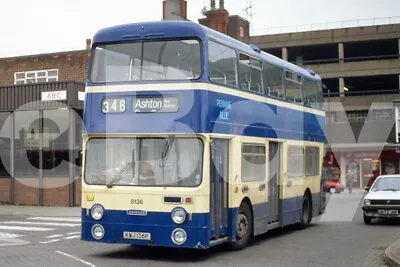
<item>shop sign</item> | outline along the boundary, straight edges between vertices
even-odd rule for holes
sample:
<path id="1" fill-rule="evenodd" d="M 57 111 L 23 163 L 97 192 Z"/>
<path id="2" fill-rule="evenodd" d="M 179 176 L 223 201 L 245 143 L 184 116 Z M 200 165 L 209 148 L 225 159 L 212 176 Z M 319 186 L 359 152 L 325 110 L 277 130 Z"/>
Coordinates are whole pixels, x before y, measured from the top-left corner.
<path id="1" fill-rule="evenodd" d="M 58 91 L 42 92 L 41 96 L 41 100 L 44 101 L 48 101 L 63 100 L 67 100 L 67 93 L 64 89 L 64 91 Z"/>

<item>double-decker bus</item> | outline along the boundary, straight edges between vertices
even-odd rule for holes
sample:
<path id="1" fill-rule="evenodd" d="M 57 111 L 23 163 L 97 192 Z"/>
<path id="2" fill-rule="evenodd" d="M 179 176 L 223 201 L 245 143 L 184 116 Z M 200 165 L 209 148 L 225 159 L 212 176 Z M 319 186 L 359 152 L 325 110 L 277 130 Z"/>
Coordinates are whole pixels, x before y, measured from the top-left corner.
<path id="1" fill-rule="evenodd" d="M 259 235 L 272 229 L 295 224 L 302 228 L 308 227 L 313 217 L 323 213 L 321 175 L 325 126 L 321 80 L 318 74 L 289 63 L 262 51 L 254 45 L 249 45 L 203 26 L 189 21 L 163 21 L 129 24 L 106 28 L 97 32 L 93 39 L 88 72 L 84 111 L 82 174 L 82 240 L 91 242 L 120 243 L 141 246 L 155 246 L 206 249 L 226 242 L 234 249 L 244 249 L 253 236 Z"/>

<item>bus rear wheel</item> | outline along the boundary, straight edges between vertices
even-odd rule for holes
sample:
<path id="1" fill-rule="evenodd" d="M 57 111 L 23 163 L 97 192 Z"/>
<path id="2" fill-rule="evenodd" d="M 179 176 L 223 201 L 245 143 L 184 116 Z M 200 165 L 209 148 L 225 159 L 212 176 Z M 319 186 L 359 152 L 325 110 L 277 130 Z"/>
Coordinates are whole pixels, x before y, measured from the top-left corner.
<path id="1" fill-rule="evenodd" d="M 249 205 L 246 203 L 242 203 L 239 209 L 236 219 L 236 240 L 231 242 L 230 245 L 231 249 L 236 250 L 241 250 L 245 248 L 251 240 L 253 228 L 253 219 L 251 211 Z"/>
<path id="2" fill-rule="evenodd" d="M 302 230 L 306 228 L 310 225 L 312 216 L 311 209 L 311 203 L 310 199 L 308 195 L 305 195 L 303 199 L 302 211 L 302 215 L 300 223 L 298 223 L 298 228 Z"/>

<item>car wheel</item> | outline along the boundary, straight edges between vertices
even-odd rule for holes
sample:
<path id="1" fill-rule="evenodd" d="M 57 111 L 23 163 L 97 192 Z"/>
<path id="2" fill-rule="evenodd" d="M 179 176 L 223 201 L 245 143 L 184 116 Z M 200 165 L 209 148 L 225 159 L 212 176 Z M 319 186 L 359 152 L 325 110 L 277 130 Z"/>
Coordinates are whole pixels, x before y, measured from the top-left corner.
<path id="1" fill-rule="evenodd" d="M 364 212 L 363 217 L 364 223 L 368 225 L 371 224 L 372 219 L 369 215 L 368 217 Z"/>
<path id="2" fill-rule="evenodd" d="M 233 250 L 240 250 L 245 248 L 250 241 L 251 237 L 252 237 L 253 225 L 253 221 L 252 214 L 250 208 L 246 203 L 242 203 L 239 209 L 236 220 L 236 240 L 230 243 L 230 248 Z"/>
<path id="3" fill-rule="evenodd" d="M 329 190 L 330 193 L 332 194 L 336 193 L 336 188 L 335 187 L 331 187 Z"/>

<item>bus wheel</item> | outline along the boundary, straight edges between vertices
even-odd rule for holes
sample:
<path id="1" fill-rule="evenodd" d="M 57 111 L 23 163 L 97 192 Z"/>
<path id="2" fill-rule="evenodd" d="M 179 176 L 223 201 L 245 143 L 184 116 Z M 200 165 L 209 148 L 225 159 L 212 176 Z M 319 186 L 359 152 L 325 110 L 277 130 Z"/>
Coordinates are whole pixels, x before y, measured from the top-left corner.
<path id="1" fill-rule="evenodd" d="M 234 241 L 230 244 L 231 249 L 236 250 L 240 250 L 245 248 L 248 244 L 252 236 L 253 226 L 253 220 L 251 211 L 249 205 L 245 203 L 242 203 L 239 209 L 236 220 L 236 240 Z"/>
<path id="2" fill-rule="evenodd" d="M 308 227 L 311 221 L 311 204 L 310 199 L 306 194 L 303 199 L 302 212 L 302 216 L 300 224 L 299 222 L 298 225 L 299 229 L 304 229 Z"/>

